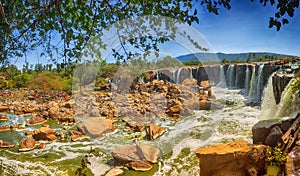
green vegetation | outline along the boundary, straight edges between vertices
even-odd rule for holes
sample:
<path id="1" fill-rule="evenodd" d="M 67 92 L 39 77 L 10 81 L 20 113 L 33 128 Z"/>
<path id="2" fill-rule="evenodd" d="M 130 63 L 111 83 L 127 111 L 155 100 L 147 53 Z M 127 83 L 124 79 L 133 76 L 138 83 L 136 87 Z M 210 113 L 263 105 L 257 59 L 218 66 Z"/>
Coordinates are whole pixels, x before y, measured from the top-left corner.
<path id="1" fill-rule="evenodd" d="M 139 30 L 151 26 L 146 23 L 130 21 L 130 17 L 137 17 L 153 15 L 173 18 L 177 21 L 182 21 L 190 25 L 193 23 L 199 23 L 199 16 L 197 10 L 201 6 L 210 13 L 218 14 L 220 8 L 231 9 L 230 0 L 198 0 L 192 1 L 188 0 L 170 1 L 172 0 L 160 1 L 116 1 L 70 0 L 62 1 L 52 0 L 46 1 L 34 0 L 30 1 L 10 0 L 4 0 L 0 2 L 0 9 L 1 13 L 0 18 L 0 62 L 3 64 L 9 64 L 9 58 L 26 56 L 27 53 L 39 47 L 43 48 L 41 56 L 47 56 L 52 60 L 63 59 L 63 67 L 74 60 L 78 60 L 80 55 L 88 53 L 83 53 L 83 48 L 93 49 L 96 53 L 101 55 L 100 49 L 106 47 L 102 40 L 98 41 L 91 41 L 91 36 L 103 35 L 103 31 L 112 25 L 123 20 L 129 20 L 128 23 L 122 23 L 114 26 L 119 30 L 132 28 L 134 23 L 139 28 L 133 28 L 134 36 L 132 34 L 123 41 L 124 37 L 119 32 L 118 35 L 122 47 L 121 51 L 114 49 L 112 51 L 114 56 L 120 60 L 125 60 L 136 57 L 137 52 L 126 50 L 125 45 L 130 45 L 146 53 L 159 51 L 158 44 L 173 39 L 177 32 L 176 26 L 169 23 L 166 25 L 157 22 L 153 31 L 157 33 L 153 35 L 145 35 L 145 30 Z M 269 27 L 275 27 L 279 31 L 281 26 L 288 23 L 288 18 L 293 17 L 295 10 L 299 5 L 299 1 L 273 0 L 260 0 L 260 3 L 264 6 L 268 4 L 274 5 L 276 9 L 274 13 L 274 17 L 270 17 L 269 22 Z M 203 48 L 188 35 L 183 33 L 188 40 L 197 48 L 201 50 L 207 50 Z M 162 37 L 162 32 L 159 28 L 170 32 Z M 157 18 L 149 19 L 151 24 Z M 97 45 L 88 45 L 89 41 Z M 43 69 L 39 64 L 37 70 Z M 59 58 L 55 58 L 56 54 Z M 62 68 L 56 67 L 58 70 Z M 57 43 L 58 40 L 62 42 Z"/>
<path id="2" fill-rule="evenodd" d="M 285 152 L 281 149 L 281 145 L 279 143 L 278 146 L 277 146 L 273 148 L 267 148 L 265 154 L 266 154 L 266 158 L 267 162 L 271 165 L 276 165 L 281 166 L 285 165 L 287 153 Z"/>
<path id="3" fill-rule="evenodd" d="M 72 90 L 72 86 L 77 86 L 80 90 L 82 86 L 93 84 L 97 87 L 101 87 L 106 85 L 108 81 L 116 76 L 125 76 L 143 77 L 145 72 L 149 70 L 176 68 L 181 67 L 184 65 L 177 60 L 169 56 L 167 56 L 156 61 L 152 60 L 148 61 L 144 59 L 139 59 L 131 60 L 130 62 L 121 64 L 119 62 L 113 63 L 107 63 L 103 61 L 100 66 L 97 61 L 82 63 L 81 64 L 71 63 L 66 66 L 62 64 L 52 65 L 46 64 L 48 65 L 37 64 L 29 69 L 25 64 L 21 72 L 16 66 L 12 65 L 3 66 L 0 70 L 0 90 L 11 89 L 9 90 L 19 89 L 42 90 L 43 92 L 58 91 L 65 91 L 70 93 Z M 129 74 L 122 74 L 127 73 Z"/>
<path id="4" fill-rule="evenodd" d="M 182 63 L 186 66 L 202 66 L 203 65 L 201 61 L 190 61 L 188 62 L 187 62 Z"/>

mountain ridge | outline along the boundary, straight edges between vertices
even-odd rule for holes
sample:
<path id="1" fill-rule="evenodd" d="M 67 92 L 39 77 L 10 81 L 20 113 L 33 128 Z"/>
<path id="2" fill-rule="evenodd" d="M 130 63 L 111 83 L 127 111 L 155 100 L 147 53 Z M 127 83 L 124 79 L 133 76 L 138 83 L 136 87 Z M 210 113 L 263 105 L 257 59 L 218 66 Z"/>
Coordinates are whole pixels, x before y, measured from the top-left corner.
<path id="1" fill-rule="evenodd" d="M 213 53 L 197 52 L 199 53 L 194 53 L 190 54 L 182 55 L 176 57 L 179 61 L 183 62 L 196 61 L 206 62 L 217 61 L 221 61 L 225 59 L 226 59 L 229 61 L 233 61 L 237 59 L 238 58 L 243 61 L 247 59 L 251 53 L 252 56 L 252 59 L 256 59 L 257 58 L 266 56 L 270 58 L 279 59 L 289 57 L 298 57 L 296 56 L 284 54 L 281 54 L 269 52 L 254 52 L 234 53 L 225 53 L 221 52 Z M 254 53 L 254 57 L 253 55 Z"/>

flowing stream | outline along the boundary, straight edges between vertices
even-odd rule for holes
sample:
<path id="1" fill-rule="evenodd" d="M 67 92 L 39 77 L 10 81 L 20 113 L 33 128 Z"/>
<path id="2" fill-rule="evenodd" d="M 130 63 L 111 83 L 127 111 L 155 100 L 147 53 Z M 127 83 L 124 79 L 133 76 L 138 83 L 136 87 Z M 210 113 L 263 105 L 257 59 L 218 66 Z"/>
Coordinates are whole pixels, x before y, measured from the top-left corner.
<path id="1" fill-rule="evenodd" d="M 224 102 L 223 107 L 213 110 L 207 110 L 197 111 L 194 116 L 187 117 L 177 122 L 169 121 L 157 120 L 157 123 L 164 127 L 168 127 L 168 132 L 153 141 L 148 141 L 141 137 L 139 140 L 154 146 L 160 149 L 162 154 L 160 161 L 150 171 L 144 172 L 138 172 L 125 169 L 125 175 L 198 175 L 199 171 L 199 161 L 194 153 L 198 148 L 219 143 L 227 143 L 237 139 L 243 139 L 251 143 L 251 127 L 259 121 L 259 117 L 260 111 L 258 107 L 252 107 L 244 105 L 245 97 L 239 93 L 239 89 L 231 90 L 225 88 L 213 87 L 213 93 L 216 97 L 218 101 Z M 118 129 L 115 133 L 111 133 L 103 140 L 97 140 L 93 139 L 76 142 L 58 142 L 46 143 L 46 148 L 43 150 L 37 149 L 27 152 L 22 153 L 18 152 L 18 145 L 24 135 L 24 131 L 14 131 L 0 132 L 0 138 L 5 141 L 14 142 L 17 146 L 10 149 L 0 149 L 0 171 L 1 175 L 9 176 L 14 175 L 75 175 L 76 171 L 80 166 L 83 158 L 88 154 L 88 175 L 101 175 L 106 173 L 112 166 L 112 161 L 111 150 L 129 144 L 133 144 L 133 136 L 144 136 L 145 132 L 128 133 L 123 130 L 124 124 L 116 124 Z M 0 122 L 0 125 L 9 125 L 15 123 L 22 124 L 31 116 L 20 116 L 8 114 L 12 121 L 6 122 Z M 54 121 L 48 120 L 48 124 L 59 133 L 64 128 Z M 30 131 L 41 126 L 37 126 L 26 129 Z M 85 118 L 76 117 L 82 120 Z M 75 125 L 70 127 L 75 129 Z"/>

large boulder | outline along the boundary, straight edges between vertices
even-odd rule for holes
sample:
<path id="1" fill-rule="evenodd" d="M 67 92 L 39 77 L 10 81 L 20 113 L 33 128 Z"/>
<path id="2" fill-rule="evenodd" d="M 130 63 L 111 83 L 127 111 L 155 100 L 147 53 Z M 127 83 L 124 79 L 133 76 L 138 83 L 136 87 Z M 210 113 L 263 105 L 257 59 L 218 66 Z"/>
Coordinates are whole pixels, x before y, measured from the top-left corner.
<path id="1" fill-rule="evenodd" d="M 115 149 L 112 151 L 112 155 L 115 161 L 118 162 L 123 163 L 129 167 L 135 170 L 139 170 L 144 171 L 153 168 L 149 166 L 149 163 L 157 163 L 160 155 L 160 150 L 152 146 L 142 143 L 138 143 L 134 145 L 127 145 L 120 148 Z"/>
<path id="2" fill-rule="evenodd" d="M 269 120 L 264 120 L 260 121 L 253 126 L 252 129 L 253 140 L 253 144 L 257 144 L 260 143 L 264 144 L 267 137 L 271 131 L 275 126 L 280 126 L 280 121 L 277 120 L 279 119 L 271 119 Z"/>
<path id="3" fill-rule="evenodd" d="M 52 141 L 56 140 L 56 132 L 52 129 L 48 127 L 42 127 L 39 129 L 35 129 L 32 136 L 36 141 L 42 140 L 43 141 Z"/>
<path id="4" fill-rule="evenodd" d="M 36 116 L 32 116 L 29 120 L 28 118 L 27 123 L 29 125 L 38 125 L 42 124 L 48 120 L 38 115 L 34 115 Z"/>
<path id="5" fill-rule="evenodd" d="M 20 146 L 19 151 L 26 151 L 33 150 L 36 146 L 37 142 L 36 144 L 35 140 L 30 137 L 25 137 L 27 138 L 24 138 Z"/>
<path id="6" fill-rule="evenodd" d="M 205 148 L 199 148 L 196 154 L 200 160 L 200 176 L 227 176 L 238 175 L 243 176 L 255 174 L 260 176 L 264 171 L 264 150 L 266 146 L 262 145 L 252 146 L 248 143 L 242 140 L 238 140 L 229 144 L 221 144 Z"/>
<path id="7" fill-rule="evenodd" d="M 101 117 L 97 117 L 93 118 L 89 118 L 89 119 L 84 121 L 83 123 L 84 125 L 83 127 L 85 134 L 90 135 L 91 137 L 103 139 L 108 132 L 112 132 L 116 129 L 115 128 L 113 125 L 113 121 L 109 119 L 99 118 Z"/>

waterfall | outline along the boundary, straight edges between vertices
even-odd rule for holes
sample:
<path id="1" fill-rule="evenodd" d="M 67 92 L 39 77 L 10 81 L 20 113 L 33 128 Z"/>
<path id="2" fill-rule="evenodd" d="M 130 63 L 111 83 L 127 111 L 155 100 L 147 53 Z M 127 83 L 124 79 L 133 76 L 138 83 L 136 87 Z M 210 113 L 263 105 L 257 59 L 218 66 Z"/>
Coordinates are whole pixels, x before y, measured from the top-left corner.
<path id="1" fill-rule="evenodd" d="M 249 92 L 250 77 L 250 74 L 249 65 L 247 65 L 245 79 L 245 86 L 244 86 L 246 91 Z"/>
<path id="2" fill-rule="evenodd" d="M 255 74 L 256 70 L 256 66 L 253 66 L 251 78 L 250 84 L 250 88 L 248 96 L 251 98 L 255 97 L 253 96 L 256 95 L 256 90 L 255 86 L 256 82 L 256 74 L 255 76 L 256 72 Z"/>
<path id="3" fill-rule="evenodd" d="M 233 87 L 235 86 L 234 71 L 235 66 L 236 65 L 233 64 L 229 65 L 229 66 L 226 73 L 226 77 L 228 85 L 228 87 Z"/>
<path id="4" fill-rule="evenodd" d="M 261 64 L 259 67 L 258 73 L 258 77 L 256 87 L 257 90 L 256 91 L 255 101 L 256 100 L 260 102 L 261 98 L 261 94 L 263 86 L 263 80 L 262 82 L 263 76 L 262 74 L 263 70 L 264 64 Z"/>
<path id="5" fill-rule="evenodd" d="M 180 73 L 183 68 L 179 68 L 177 72 L 176 83 L 176 84 L 180 84 L 181 83 L 180 78 Z"/>
<path id="6" fill-rule="evenodd" d="M 261 109 L 260 119 L 266 120 L 264 119 L 270 119 L 274 118 L 277 108 L 276 102 L 275 100 L 273 88 L 273 84 L 272 80 L 273 76 L 275 73 L 274 73 L 269 77 L 267 85 L 264 89 L 262 98 Z"/>
<path id="7" fill-rule="evenodd" d="M 261 95 L 263 87 L 263 72 L 264 64 L 260 64 L 262 65 L 259 65 L 258 72 L 256 76 L 256 65 L 252 70 L 252 74 L 250 84 L 250 88 L 248 96 L 254 101 L 260 102 L 261 98 Z"/>
<path id="8" fill-rule="evenodd" d="M 298 82 L 297 81 L 296 79 L 292 79 L 286 87 L 282 93 L 280 103 L 278 104 L 277 111 L 275 117 L 275 118 L 279 118 L 286 117 L 291 115 L 295 112 L 299 111 L 300 99 L 299 92 L 300 94 L 299 90 L 295 91 L 293 89 L 294 84 Z"/>
<path id="9" fill-rule="evenodd" d="M 173 70 L 171 74 L 171 81 L 172 83 L 176 83 L 176 70 Z"/>
<path id="10" fill-rule="evenodd" d="M 219 87 L 223 87 L 226 86 L 226 82 L 224 76 L 224 72 L 223 65 L 220 65 L 219 70 L 219 77 L 217 86 Z"/>
<path id="11" fill-rule="evenodd" d="M 193 73 L 192 75 L 193 68 L 191 66 L 189 69 L 190 78 L 192 79 L 193 77 Z"/>
<path id="12" fill-rule="evenodd" d="M 160 74 L 157 70 L 156 75 L 156 79 L 159 80 L 160 80 L 159 74 L 160 76 Z"/>

